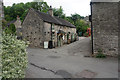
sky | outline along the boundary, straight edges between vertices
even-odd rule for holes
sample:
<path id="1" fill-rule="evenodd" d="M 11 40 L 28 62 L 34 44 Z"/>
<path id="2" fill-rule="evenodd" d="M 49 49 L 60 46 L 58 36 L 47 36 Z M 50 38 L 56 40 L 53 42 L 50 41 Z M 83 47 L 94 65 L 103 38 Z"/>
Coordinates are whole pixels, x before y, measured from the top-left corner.
<path id="1" fill-rule="evenodd" d="M 90 15 L 90 0 L 43 0 L 48 3 L 47 4 L 50 6 L 51 4 L 52 8 L 59 8 L 61 5 L 63 9 L 65 14 L 67 15 L 65 16 L 70 16 L 71 14 L 75 14 L 76 13 L 82 16 L 86 16 Z M 7 0 L 3 0 L 5 6 L 12 6 L 13 3 L 18 3 L 23 2 L 24 3 L 34 1 L 32 0 L 9 0 L 11 1 Z"/>

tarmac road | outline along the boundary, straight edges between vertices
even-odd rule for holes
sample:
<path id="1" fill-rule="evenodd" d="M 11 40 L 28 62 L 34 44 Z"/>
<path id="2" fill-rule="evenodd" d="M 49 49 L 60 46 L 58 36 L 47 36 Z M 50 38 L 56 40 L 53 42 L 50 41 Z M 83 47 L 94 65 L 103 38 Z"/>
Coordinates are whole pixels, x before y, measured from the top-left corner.
<path id="1" fill-rule="evenodd" d="M 86 55 L 90 55 L 91 53 L 91 43 L 90 38 L 81 37 L 79 40 L 80 41 L 77 41 L 68 45 L 65 45 L 61 47 L 53 49 L 50 49 L 28 48 L 28 58 L 29 62 L 28 67 L 26 71 L 26 78 L 84 78 L 118 78 L 118 62 L 117 58 L 110 58 L 102 59 L 87 57 L 83 57 Z"/>

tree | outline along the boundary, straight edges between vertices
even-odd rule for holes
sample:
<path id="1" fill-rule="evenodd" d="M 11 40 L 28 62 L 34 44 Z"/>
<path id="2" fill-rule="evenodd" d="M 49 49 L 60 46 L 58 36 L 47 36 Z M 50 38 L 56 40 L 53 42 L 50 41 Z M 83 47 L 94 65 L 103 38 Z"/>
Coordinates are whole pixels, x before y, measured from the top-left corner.
<path id="1" fill-rule="evenodd" d="M 5 28 L 7 24 L 7 21 L 3 19 L 2 22 L 2 29 L 6 29 Z"/>
<path id="2" fill-rule="evenodd" d="M 61 5 L 60 8 L 56 8 L 58 9 L 54 8 L 53 11 L 54 16 L 58 16 L 57 17 L 65 19 L 65 14 L 63 13 L 63 9 Z"/>
<path id="3" fill-rule="evenodd" d="M 42 12 L 43 12 L 47 13 L 49 8 L 49 7 L 46 2 L 32 2 L 31 5 L 31 7 Z"/>
<path id="4" fill-rule="evenodd" d="M 47 13 L 49 8 L 49 7 L 46 2 L 29 2 L 25 4 L 24 3 L 20 3 L 16 4 L 15 3 L 11 6 L 6 7 L 4 6 L 5 19 L 8 21 L 11 21 L 16 19 L 17 15 L 20 16 L 21 21 L 23 21 L 29 9 L 29 8 L 33 8 L 42 12 L 43 12 Z"/>
<path id="5" fill-rule="evenodd" d="M 14 24 L 10 24 L 8 28 L 7 26 L 4 31 L 5 31 L 6 34 L 10 34 L 15 35 L 16 33 L 16 28 Z"/>
<path id="6" fill-rule="evenodd" d="M 78 20 L 77 22 L 76 20 L 76 25 L 77 33 L 81 32 L 84 33 L 85 33 L 87 29 L 89 26 L 90 25 L 86 24 L 84 20 Z"/>
<path id="7" fill-rule="evenodd" d="M 71 16 L 67 16 L 69 17 L 65 17 L 65 20 L 69 21 L 70 23 L 74 24 L 74 23 Z"/>
<path id="8" fill-rule="evenodd" d="M 74 13 L 76 14 L 71 14 L 71 16 L 64 18 L 67 20 L 72 23 L 72 24 L 76 26 L 77 32 L 77 33 L 82 32 L 84 34 L 89 26 L 88 24 L 85 24 L 87 23 L 83 20 L 84 18 L 85 17 L 78 15 L 80 14 Z"/>

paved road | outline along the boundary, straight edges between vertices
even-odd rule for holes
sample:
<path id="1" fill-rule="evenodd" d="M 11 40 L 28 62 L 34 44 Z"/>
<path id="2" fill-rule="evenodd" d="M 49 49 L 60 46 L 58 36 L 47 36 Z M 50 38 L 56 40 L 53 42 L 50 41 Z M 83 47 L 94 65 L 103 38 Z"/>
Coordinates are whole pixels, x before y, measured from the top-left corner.
<path id="1" fill-rule="evenodd" d="M 26 71 L 26 78 L 83 78 L 81 77 L 90 78 L 117 78 L 118 76 L 118 62 L 116 58 L 112 58 L 100 59 L 96 58 L 84 57 L 84 55 L 90 55 L 91 53 L 90 42 L 90 38 L 81 37 L 80 40 L 75 42 L 68 45 L 65 45 L 59 48 L 53 49 L 34 49 L 29 48 L 28 51 L 28 56 L 29 62 L 28 67 Z"/>

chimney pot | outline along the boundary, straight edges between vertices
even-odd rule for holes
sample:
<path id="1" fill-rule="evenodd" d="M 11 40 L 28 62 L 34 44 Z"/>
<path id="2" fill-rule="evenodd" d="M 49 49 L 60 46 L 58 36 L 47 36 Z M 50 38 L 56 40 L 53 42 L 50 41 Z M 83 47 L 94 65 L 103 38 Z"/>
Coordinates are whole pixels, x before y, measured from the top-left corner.
<path id="1" fill-rule="evenodd" d="M 48 11 L 51 16 L 53 16 L 53 10 L 51 5 Z"/>
<path id="2" fill-rule="evenodd" d="M 20 15 L 17 15 L 17 19 L 20 19 L 19 16 Z"/>

